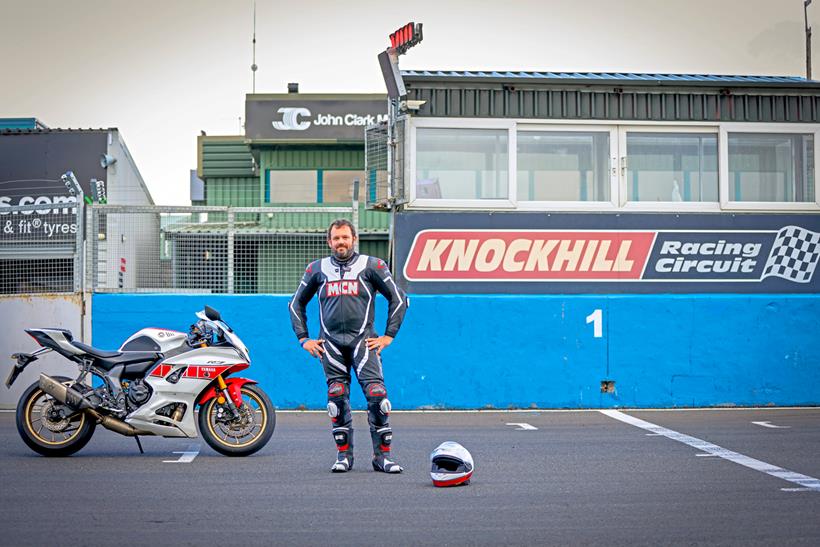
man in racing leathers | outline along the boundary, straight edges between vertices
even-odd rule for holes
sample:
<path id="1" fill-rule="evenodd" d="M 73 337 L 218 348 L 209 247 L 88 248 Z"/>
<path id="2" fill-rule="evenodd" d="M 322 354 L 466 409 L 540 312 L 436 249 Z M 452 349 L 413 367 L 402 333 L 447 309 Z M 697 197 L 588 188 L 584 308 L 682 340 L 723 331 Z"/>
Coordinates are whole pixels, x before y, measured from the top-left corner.
<path id="1" fill-rule="evenodd" d="M 333 255 L 310 263 L 289 305 L 293 329 L 303 348 L 313 356 L 321 358 L 328 387 L 328 413 L 332 421 L 332 432 L 337 448 L 337 459 L 330 470 L 344 473 L 353 467 L 353 429 L 349 398 L 352 368 L 367 400 L 368 417 L 374 454 L 372 463 L 374 470 L 389 473 L 399 473 L 404 469 L 389 457 L 393 433 L 388 422 L 391 406 L 384 383 L 380 353 L 396 336 L 408 306 L 406 295 L 398 288 L 385 262 L 377 258 L 358 254 L 353 250 L 357 239 L 355 229 L 349 221 L 342 219 L 333 222 L 328 229 L 327 240 Z M 388 319 L 384 335 L 378 336 L 373 328 L 376 290 L 388 300 Z M 317 291 L 319 299 L 320 335 L 315 339 L 309 338 L 305 307 Z"/>

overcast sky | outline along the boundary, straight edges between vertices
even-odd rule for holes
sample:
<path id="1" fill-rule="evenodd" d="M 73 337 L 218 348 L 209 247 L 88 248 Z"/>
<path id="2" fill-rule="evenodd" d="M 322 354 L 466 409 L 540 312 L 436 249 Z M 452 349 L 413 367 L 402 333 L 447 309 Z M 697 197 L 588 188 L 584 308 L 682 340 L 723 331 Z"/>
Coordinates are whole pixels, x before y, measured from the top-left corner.
<path id="1" fill-rule="evenodd" d="M 408 21 L 424 23 L 424 41 L 400 60 L 403 69 L 491 69 L 785 75 L 806 76 L 802 0 L 506 0 L 415 0 L 407 3 L 364 1 L 291 1 L 257 0 L 257 93 L 285 93 L 287 82 L 299 82 L 301 92 L 385 92 L 376 57 L 388 44 L 388 34 Z M 36 117 L 50 127 L 118 127 L 157 204 L 188 204 L 188 171 L 196 166 L 196 137 L 202 129 L 210 135 L 239 134 L 245 94 L 251 92 L 253 0 L 0 0 L 0 117 Z M 813 50 L 816 77 L 820 77 L 820 3 L 809 6 L 809 23 L 817 28 Z"/>

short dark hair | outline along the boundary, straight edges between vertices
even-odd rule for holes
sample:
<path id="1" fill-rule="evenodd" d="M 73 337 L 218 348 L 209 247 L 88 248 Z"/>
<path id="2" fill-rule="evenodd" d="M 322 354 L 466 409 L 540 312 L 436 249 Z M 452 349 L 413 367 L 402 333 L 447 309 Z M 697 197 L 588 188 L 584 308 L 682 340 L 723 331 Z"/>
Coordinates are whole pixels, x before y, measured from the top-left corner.
<path id="1" fill-rule="evenodd" d="M 346 226 L 350 228 L 353 238 L 357 237 L 357 233 L 356 229 L 353 224 L 349 220 L 345 219 L 335 219 L 330 225 L 327 231 L 327 239 L 329 240 L 331 237 L 331 232 L 333 228 L 340 228 Z"/>

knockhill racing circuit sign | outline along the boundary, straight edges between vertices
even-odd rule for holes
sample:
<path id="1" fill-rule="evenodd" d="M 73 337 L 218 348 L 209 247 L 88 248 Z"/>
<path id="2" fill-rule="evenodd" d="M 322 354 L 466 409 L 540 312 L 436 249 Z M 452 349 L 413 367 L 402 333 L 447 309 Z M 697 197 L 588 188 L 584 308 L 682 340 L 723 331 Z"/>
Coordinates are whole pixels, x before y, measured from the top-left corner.
<path id="1" fill-rule="evenodd" d="M 817 216 L 785 217 L 781 215 L 743 215 L 747 223 L 754 218 L 780 224 L 775 227 L 754 229 L 491 229 L 434 228 L 417 230 L 407 246 L 398 241 L 403 276 L 411 291 L 420 292 L 810 292 L 818 292 L 820 282 L 815 274 L 820 260 L 820 231 Z M 578 224 L 579 216 L 566 215 L 569 224 Z M 612 218 L 605 215 L 596 224 L 605 225 Z M 644 222 L 648 215 L 635 215 L 634 221 Z M 582 217 L 588 222 L 596 219 L 593 214 Z M 397 238 L 401 227 L 403 223 L 397 223 Z"/>
<path id="2" fill-rule="evenodd" d="M 289 94 L 285 95 L 249 95 L 246 102 L 246 137 L 255 140 L 348 140 L 363 141 L 366 126 L 387 120 L 387 109 L 386 96 L 378 95 L 353 95 L 336 98 L 316 98 L 309 95 Z"/>

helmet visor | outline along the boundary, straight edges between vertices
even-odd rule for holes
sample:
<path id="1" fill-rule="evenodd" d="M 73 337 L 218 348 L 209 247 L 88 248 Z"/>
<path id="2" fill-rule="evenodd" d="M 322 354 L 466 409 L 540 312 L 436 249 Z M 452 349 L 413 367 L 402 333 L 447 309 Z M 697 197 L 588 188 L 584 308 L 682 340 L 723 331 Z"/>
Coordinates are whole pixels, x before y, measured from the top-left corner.
<path id="1" fill-rule="evenodd" d="M 431 472 L 436 473 L 465 473 L 470 471 L 469 466 L 462 460 L 458 458 L 443 455 L 441 456 L 437 456 L 432 459 L 432 467 Z"/>

